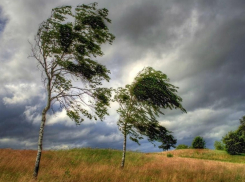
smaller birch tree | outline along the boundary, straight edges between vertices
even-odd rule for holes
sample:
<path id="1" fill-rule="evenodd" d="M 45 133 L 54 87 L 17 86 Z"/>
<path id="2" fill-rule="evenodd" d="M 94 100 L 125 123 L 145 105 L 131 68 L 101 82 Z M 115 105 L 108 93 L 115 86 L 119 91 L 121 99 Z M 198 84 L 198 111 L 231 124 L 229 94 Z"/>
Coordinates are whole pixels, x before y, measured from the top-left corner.
<path id="1" fill-rule="evenodd" d="M 156 118 L 160 114 L 164 114 L 161 110 L 167 108 L 171 109 L 176 108 L 174 109 L 180 108 L 183 112 L 187 112 L 186 111 L 181 104 L 182 99 L 174 92 L 178 92 L 177 91 L 175 86 L 170 84 L 168 79 L 166 75 L 159 71 L 157 71 L 150 67 L 147 67 L 140 72 L 136 77 L 132 85 L 126 85 L 125 88 L 120 87 L 115 90 L 114 102 L 115 101 L 119 103 L 119 108 L 117 111 L 120 116 L 118 123 L 119 130 L 121 131 L 124 137 L 123 148 L 123 154 L 121 164 L 122 169 L 125 163 L 126 149 L 127 135 L 133 141 L 139 144 L 139 140 L 144 138 L 142 137 L 147 135 L 149 142 L 155 141 L 159 141 L 163 143 L 159 148 L 169 148 L 165 146 L 166 140 L 170 139 L 170 133 L 164 127 L 159 124 Z M 176 142 L 172 140 L 173 146 Z"/>
<path id="2" fill-rule="evenodd" d="M 92 3 L 88 5 L 78 5 L 73 13 L 71 6 L 63 6 L 52 9 L 51 16 L 40 25 L 35 40 L 35 44 L 32 48 L 32 56 L 39 62 L 39 67 L 42 71 L 43 80 L 46 90 L 47 96 L 46 105 L 42 112 L 42 117 L 39 134 L 38 145 L 38 150 L 34 170 L 33 177 L 37 178 L 41 156 L 43 136 L 46 119 L 46 115 L 52 104 L 58 104 L 61 109 L 65 109 L 68 116 L 79 125 L 85 118 L 92 119 L 103 119 L 104 115 L 108 114 L 107 110 L 111 95 L 111 90 L 106 88 L 101 88 L 102 81 L 109 81 L 109 70 L 103 65 L 93 59 L 97 56 L 103 56 L 100 45 L 107 42 L 112 43 L 114 36 L 109 31 L 106 22 L 112 22 L 107 17 L 108 13 L 108 9 L 96 9 L 97 3 Z"/>

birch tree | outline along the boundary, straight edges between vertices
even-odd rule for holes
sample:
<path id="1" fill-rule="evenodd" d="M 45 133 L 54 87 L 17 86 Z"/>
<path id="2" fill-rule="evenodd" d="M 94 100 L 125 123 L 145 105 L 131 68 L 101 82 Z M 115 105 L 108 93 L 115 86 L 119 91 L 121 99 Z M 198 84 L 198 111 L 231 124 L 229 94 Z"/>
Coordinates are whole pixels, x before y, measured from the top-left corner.
<path id="1" fill-rule="evenodd" d="M 102 56 L 101 44 L 108 42 L 110 45 L 115 37 L 109 32 L 106 22 L 112 22 L 107 17 L 108 13 L 108 9 L 96 9 L 97 3 L 93 3 L 88 5 L 78 5 L 73 12 L 72 6 L 63 6 L 52 9 L 51 16 L 47 20 L 40 24 L 39 28 L 35 37 L 35 43 L 32 47 L 32 55 L 38 62 L 39 67 L 42 72 L 42 76 L 46 91 L 47 96 L 46 101 L 46 105 L 42 112 L 42 117 L 39 134 L 38 145 L 38 149 L 33 176 L 35 178 L 37 178 L 42 150 L 42 145 L 46 115 L 52 104 L 56 104 L 60 106 L 60 110 L 65 109 L 68 115 L 76 124 L 80 124 L 85 118 L 98 120 L 97 119 L 103 120 L 104 116 L 109 113 L 107 111 L 111 95 L 111 90 L 100 86 L 104 80 L 109 81 L 109 70 L 103 65 L 94 60 L 98 56 Z"/>
<path id="2" fill-rule="evenodd" d="M 114 102 L 115 101 L 119 103 L 119 108 L 117 111 L 120 116 L 118 123 L 119 130 L 121 131 L 124 137 L 123 148 L 123 153 L 122 157 L 121 166 L 123 168 L 125 163 L 126 149 L 127 135 L 133 141 L 139 144 L 139 140 L 146 136 L 150 142 L 159 141 L 163 143 L 160 148 L 166 147 L 164 145 L 171 135 L 169 131 L 158 123 L 157 117 L 159 117 L 159 114 L 164 114 L 162 110 L 167 108 L 172 109 L 179 109 L 186 113 L 186 110 L 181 106 L 182 99 L 176 93 L 178 88 L 173 85 L 169 83 L 169 80 L 166 75 L 159 71 L 157 71 L 150 67 L 147 67 L 140 72 L 136 77 L 131 85 L 126 85 L 125 88 L 120 87 L 115 90 Z M 176 141 L 172 141 L 173 147 Z"/>

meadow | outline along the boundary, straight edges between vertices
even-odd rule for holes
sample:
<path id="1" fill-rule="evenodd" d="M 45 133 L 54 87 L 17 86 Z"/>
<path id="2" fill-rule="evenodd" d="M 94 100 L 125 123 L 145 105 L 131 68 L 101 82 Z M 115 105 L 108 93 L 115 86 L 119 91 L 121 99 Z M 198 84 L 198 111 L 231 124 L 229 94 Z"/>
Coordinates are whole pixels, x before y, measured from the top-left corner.
<path id="1" fill-rule="evenodd" d="M 186 149 L 155 153 L 127 152 L 126 157 L 126 161 L 124 169 L 120 169 L 120 164 L 122 155 L 122 151 L 110 149 L 98 149 L 83 148 L 79 149 L 59 150 L 53 150 L 43 151 L 38 178 L 37 181 L 48 182 L 124 182 L 168 182 L 172 181 L 181 182 L 207 182 L 211 181 L 216 182 L 245 181 L 245 156 L 232 156 L 223 151 L 219 151 L 206 149 Z M 36 155 L 36 151 L 32 150 L 22 150 L 0 149 L 0 182 L 29 182 L 33 181 L 32 174 Z"/>

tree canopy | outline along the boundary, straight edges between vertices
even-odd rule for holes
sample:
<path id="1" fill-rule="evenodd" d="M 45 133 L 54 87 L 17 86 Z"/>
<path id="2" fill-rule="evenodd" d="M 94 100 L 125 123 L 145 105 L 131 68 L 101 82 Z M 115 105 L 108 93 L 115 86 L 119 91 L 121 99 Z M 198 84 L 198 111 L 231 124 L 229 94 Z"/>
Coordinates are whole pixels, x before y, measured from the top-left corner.
<path id="1" fill-rule="evenodd" d="M 205 146 L 206 144 L 204 139 L 203 138 L 203 137 L 198 136 L 194 138 L 192 144 L 192 148 L 197 149 L 203 149 L 207 146 Z"/>
<path id="2" fill-rule="evenodd" d="M 225 145 L 225 149 L 229 154 L 234 155 L 238 155 L 242 153 L 245 153 L 245 137 L 240 133 L 237 131 L 231 131 L 223 137 L 222 140 Z"/>
<path id="3" fill-rule="evenodd" d="M 172 109 L 177 109 L 177 108 L 183 111 L 183 112 L 187 112 L 186 111 L 181 104 L 182 100 L 183 99 L 176 94 L 178 87 L 175 86 L 169 83 L 170 79 L 167 77 L 168 76 L 160 71 L 155 70 L 151 67 L 147 67 L 142 70 L 136 77 L 134 81 L 130 90 L 131 94 L 135 96 L 136 99 L 140 102 L 145 102 L 160 109 L 162 108 L 165 109 L 167 108 Z"/>
<path id="4" fill-rule="evenodd" d="M 240 125 L 237 130 L 233 131 L 231 131 L 222 138 L 222 140 L 225 145 L 225 149 L 229 154 L 234 155 L 239 155 L 243 153 L 245 153 L 245 116 L 243 116 L 240 120 Z"/>
<path id="5" fill-rule="evenodd" d="M 71 6 L 63 6 L 52 9 L 51 17 L 42 23 L 39 28 L 35 38 L 36 44 L 32 48 L 33 55 L 39 63 L 43 72 L 44 82 L 50 86 L 50 101 L 59 103 L 61 107 L 67 110 L 67 115 L 79 124 L 84 119 L 80 117 L 80 113 L 89 118 L 98 119 L 95 115 L 92 116 L 83 106 L 93 108 L 90 106 L 95 106 L 95 113 L 101 120 L 106 113 L 107 115 L 105 107 L 109 105 L 110 92 L 104 88 L 96 88 L 101 85 L 103 80 L 109 81 L 110 77 L 109 76 L 110 71 L 103 65 L 93 59 L 97 56 L 103 56 L 100 45 L 107 42 L 112 43 L 114 36 L 109 31 L 106 22 L 112 22 L 107 17 L 108 13 L 108 9 L 96 9 L 97 3 L 93 3 L 88 5 L 80 5 L 75 8 L 75 12 L 73 14 Z M 84 98 L 86 95 L 93 99 L 86 103 Z M 77 86 L 77 81 L 82 81 L 83 88 Z"/>

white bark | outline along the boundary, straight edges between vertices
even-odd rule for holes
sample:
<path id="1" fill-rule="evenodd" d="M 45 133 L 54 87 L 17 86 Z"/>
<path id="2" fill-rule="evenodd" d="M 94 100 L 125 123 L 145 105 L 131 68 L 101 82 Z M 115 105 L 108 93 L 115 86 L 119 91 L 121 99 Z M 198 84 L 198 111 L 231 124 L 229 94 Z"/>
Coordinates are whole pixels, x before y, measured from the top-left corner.
<path id="1" fill-rule="evenodd" d="M 51 91 L 50 86 L 51 82 L 49 81 L 47 84 L 47 90 L 48 94 L 47 103 L 46 107 L 44 108 L 42 114 L 42 118 L 40 127 L 38 143 L 38 149 L 35 165 L 34 170 L 33 177 L 36 179 L 38 175 L 39 167 L 41 157 L 42 149 L 42 145 L 44 129 L 45 124 L 46 120 L 46 114 L 49 109 L 50 109 L 51 99 Z"/>
<path id="2" fill-rule="evenodd" d="M 121 164 L 121 168 L 123 168 L 125 163 L 126 149 L 126 143 L 127 137 L 126 133 L 127 135 L 126 128 L 126 122 L 124 128 L 124 134 L 123 132 L 124 136 L 123 150 L 123 154 Z"/>

